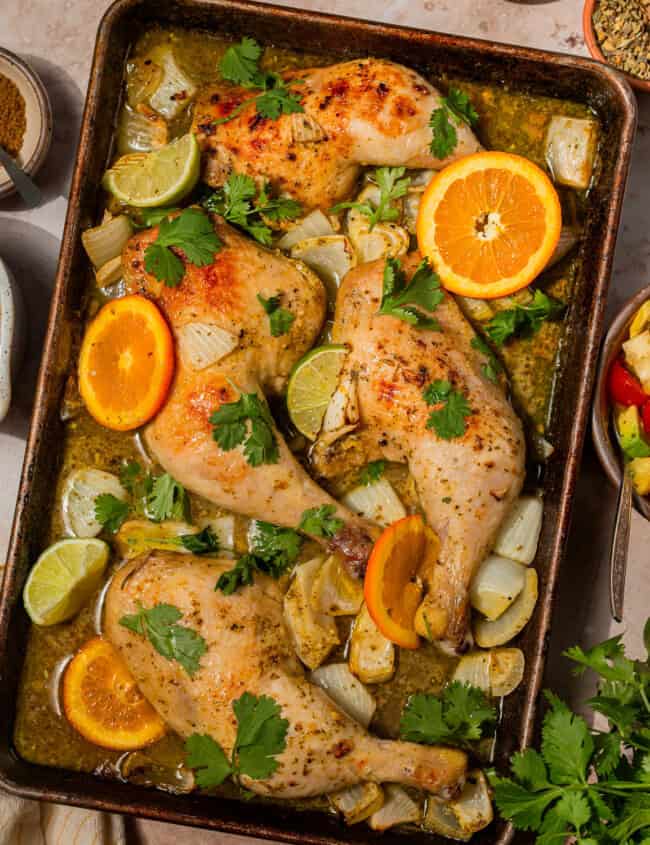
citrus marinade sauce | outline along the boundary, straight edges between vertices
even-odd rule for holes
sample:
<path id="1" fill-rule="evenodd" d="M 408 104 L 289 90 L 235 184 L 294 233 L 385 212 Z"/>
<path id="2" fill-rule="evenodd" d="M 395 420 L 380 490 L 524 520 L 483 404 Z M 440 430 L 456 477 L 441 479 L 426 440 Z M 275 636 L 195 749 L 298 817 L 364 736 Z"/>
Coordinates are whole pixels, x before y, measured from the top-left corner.
<path id="1" fill-rule="evenodd" d="M 156 785 L 168 789 L 183 789 L 189 782 L 183 766 L 182 740 L 171 734 L 149 748 L 129 753 L 107 751 L 87 742 L 71 728 L 58 707 L 58 682 L 62 665 L 83 643 L 98 632 L 100 591 L 72 621 L 49 628 L 32 627 L 19 694 L 15 741 L 19 754 L 32 762 Z M 477 131 L 485 147 L 521 154 L 545 168 L 544 142 L 547 125 L 553 113 L 579 117 L 592 116 L 586 107 L 574 103 L 516 93 L 501 88 L 444 79 L 443 88 L 452 83 L 468 92 L 481 120 Z M 562 322 L 545 323 L 534 337 L 511 341 L 502 351 L 515 402 L 528 425 L 541 436 L 546 432 L 557 360 L 563 329 Z M 72 470 L 90 465 L 116 474 L 124 460 L 143 460 L 134 434 L 109 431 L 93 421 L 74 397 L 66 402 L 67 421 L 61 470 L 51 513 L 48 543 L 64 535 L 61 507 L 62 483 Z M 409 695 L 417 691 L 438 692 L 452 673 L 456 660 L 443 656 L 435 647 L 425 644 L 416 651 L 400 650 L 396 675 L 391 681 L 371 687 L 379 705 L 371 727 L 377 735 L 395 737 L 398 733 L 400 711 Z M 198 85 L 219 79 L 218 62 L 230 42 L 205 33 L 155 30 L 148 31 L 134 46 L 131 59 L 144 59 L 152 49 L 171 42 L 177 61 Z M 568 300 L 578 267 L 577 258 L 570 256 L 540 278 L 536 284 L 564 303 Z M 328 63 L 326 58 L 270 48 L 265 51 L 264 66 L 274 70 Z M 417 508 L 413 487 L 405 467 L 390 466 L 386 474 L 409 510 Z M 585 202 L 585 194 L 560 188 L 564 217 L 579 225 Z M 222 514 L 212 503 L 190 494 L 193 519 Z M 188 130 L 191 105 L 187 106 L 170 125 L 170 139 Z M 248 519 L 236 516 L 236 553 L 245 553 Z M 92 316 L 103 300 L 92 283 L 87 290 L 86 317 Z M 283 421 L 287 414 L 275 413 L 290 443 L 304 446 L 304 439 L 296 438 Z M 300 560 L 313 556 L 315 544 L 306 542 Z M 237 786 L 226 783 L 218 791 L 223 794 L 237 794 Z M 343 642 L 351 621 L 338 618 Z M 329 660 L 340 660 L 345 650 L 342 646 Z M 309 804 L 328 807 L 323 798 Z M 299 454 L 308 468 L 306 453 Z M 342 479 L 333 488 L 342 487 Z"/>

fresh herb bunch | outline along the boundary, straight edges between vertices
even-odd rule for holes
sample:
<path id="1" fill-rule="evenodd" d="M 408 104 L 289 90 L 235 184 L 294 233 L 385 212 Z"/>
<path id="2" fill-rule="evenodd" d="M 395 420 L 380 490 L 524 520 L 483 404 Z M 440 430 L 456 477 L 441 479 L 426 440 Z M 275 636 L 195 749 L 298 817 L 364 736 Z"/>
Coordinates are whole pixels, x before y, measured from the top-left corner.
<path id="1" fill-rule="evenodd" d="M 198 671 L 201 657 L 207 650 L 207 643 L 194 629 L 177 624 L 183 615 L 179 609 L 172 605 L 162 603 L 146 610 L 141 604 L 137 613 L 123 616 L 119 621 L 120 625 L 148 639 L 156 651 L 169 660 L 176 660 L 191 677 Z"/>
<path id="2" fill-rule="evenodd" d="M 230 403 L 224 403 L 208 417 L 213 429 L 213 438 L 224 451 L 229 451 L 243 444 L 244 455 L 251 466 L 255 467 L 265 464 L 276 464 L 279 459 L 279 451 L 272 418 L 267 405 L 256 393 L 242 393 L 239 399 Z"/>
<path id="3" fill-rule="evenodd" d="M 378 481 L 384 474 L 386 466 L 386 460 L 379 459 L 368 463 L 361 471 L 359 477 L 359 483 L 362 485 L 367 486 L 374 482 Z"/>
<path id="4" fill-rule="evenodd" d="M 535 289 L 532 301 L 527 305 L 516 304 L 511 308 L 498 312 L 484 327 L 485 331 L 489 337 L 499 347 L 514 336 L 529 336 L 535 334 L 541 327 L 543 322 L 559 317 L 566 307 L 563 303 L 548 296 L 539 289 Z"/>
<path id="5" fill-rule="evenodd" d="M 400 724 L 400 732 L 402 739 L 431 745 L 440 743 L 464 746 L 471 742 L 479 740 L 488 732 L 493 730 L 496 719 L 496 711 L 482 690 L 469 684 L 455 681 L 446 686 L 440 697 L 429 694 L 416 694 L 409 699 L 402 713 Z"/>
<path id="6" fill-rule="evenodd" d="M 427 429 L 433 429 L 440 438 L 448 440 L 463 436 L 466 430 L 466 420 L 472 413 L 471 408 L 463 393 L 453 388 L 452 384 L 446 380 L 436 380 L 425 388 L 422 395 L 428 405 L 436 405 L 441 404 L 440 408 L 433 410 L 430 414 L 426 424 Z"/>
<path id="7" fill-rule="evenodd" d="M 577 675 L 591 668 L 600 679 L 597 694 L 586 703 L 608 720 L 609 733 L 590 729 L 584 718 L 573 713 L 556 695 L 545 693 L 551 707 L 544 718 L 540 752 L 528 748 L 511 759 L 512 778 L 504 778 L 492 773 L 490 779 L 495 791 L 495 800 L 500 813 L 518 829 L 534 831 L 538 845 L 562 845 L 569 836 L 582 845 L 650 845 L 650 618 L 645 624 L 644 639 L 648 654 L 644 662 L 627 659 L 620 637 L 615 637 L 585 652 L 577 646 L 568 650 L 565 655 L 578 664 Z"/>
<path id="8" fill-rule="evenodd" d="M 289 725 L 288 720 L 281 718 L 281 708 L 273 698 L 266 696 L 258 697 L 246 691 L 240 698 L 233 702 L 233 708 L 237 721 L 237 731 L 235 743 L 230 759 L 226 755 L 221 747 L 209 734 L 191 734 L 186 741 L 187 765 L 195 770 L 196 784 L 202 788 L 212 788 L 221 784 L 227 777 L 244 775 L 256 780 L 270 777 L 278 768 L 277 756 L 283 752 L 286 746 L 286 735 Z"/>
<path id="9" fill-rule="evenodd" d="M 191 207 L 181 211 L 177 217 L 170 219 L 166 216 L 160 219 L 157 239 L 146 247 L 144 255 L 145 270 L 168 287 L 176 287 L 181 283 L 185 274 L 184 262 L 172 251 L 172 247 L 181 250 L 188 261 L 201 268 L 214 262 L 214 255 L 224 246 L 215 231 L 209 217 L 199 208 Z"/>
<path id="10" fill-rule="evenodd" d="M 279 294 L 266 299 L 261 294 L 257 294 L 257 298 L 269 318 L 269 324 L 272 337 L 277 337 L 285 334 L 289 332 L 296 316 L 288 310 L 281 307 Z"/>
<path id="11" fill-rule="evenodd" d="M 219 214 L 228 222 L 245 231 L 256 240 L 266 246 L 270 246 L 272 242 L 272 230 L 267 222 L 279 222 L 296 219 L 302 212 L 302 206 L 295 200 L 288 198 L 271 198 L 267 184 L 258 189 L 252 177 L 239 173 L 232 173 L 222 187 L 216 190 L 203 200 L 202 205 L 206 210 Z"/>
<path id="12" fill-rule="evenodd" d="M 429 123 L 432 130 L 431 152 L 437 159 L 444 159 L 454 151 L 458 142 L 458 137 L 456 129 L 464 123 L 473 128 L 478 123 L 479 117 L 472 104 L 468 95 L 457 88 L 450 87 L 447 97 L 441 97 L 440 106 L 432 111 Z"/>
<path id="13" fill-rule="evenodd" d="M 421 261 L 408 285 L 399 260 L 395 258 L 388 258 L 384 267 L 382 299 L 378 314 L 393 316 L 421 329 L 440 330 L 440 325 L 436 319 L 425 314 L 416 305 L 433 312 L 444 299 L 438 276 L 431 268 L 426 258 Z"/>
<path id="14" fill-rule="evenodd" d="M 299 526 L 300 530 L 308 534 L 325 538 L 332 538 L 343 526 L 343 520 L 335 516 L 336 508 L 334 505 L 323 505 L 321 506 L 308 509 L 303 512 Z"/>
<path id="15" fill-rule="evenodd" d="M 252 523 L 249 535 L 250 552 L 240 557 L 232 569 L 222 574 L 218 580 L 215 588 L 227 595 L 234 593 L 239 587 L 253 584 L 255 572 L 260 572 L 277 579 L 289 570 L 299 555 L 303 541 L 301 536 L 292 529 L 257 520 Z"/>
<path id="16" fill-rule="evenodd" d="M 228 115 L 212 122 L 217 125 L 228 122 L 236 117 L 254 101 L 257 113 L 263 118 L 275 120 L 281 115 L 304 111 L 298 95 L 290 90 L 281 76 L 277 73 L 262 71 L 258 65 L 263 51 L 261 47 L 254 39 L 244 36 L 240 43 L 229 47 L 226 51 L 220 63 L 220 71 L 222 76 L 231 83 L 249 89 L 261 89 L 261 93 L 242 102 Z M 291 85 L 299 84 L 301 80 L 292 80 Z"/>
<path id="17" fill-rule="evenodd" d="M 394 205 L 395 201 L 406 195 L 412 177 L 405 177 L 406 167 L 382 167 L 375 170 L 374 177 L 380 192 L 378 203 L 376 207 L 368 202 L 360 202 L 350 201 L 338 203 L 331 210 L 334 214 L 346 209 L 357 209 L 368 218 L 370 231 L 378 222 L 391 222 L 399 219 L 399 209 Z"/>

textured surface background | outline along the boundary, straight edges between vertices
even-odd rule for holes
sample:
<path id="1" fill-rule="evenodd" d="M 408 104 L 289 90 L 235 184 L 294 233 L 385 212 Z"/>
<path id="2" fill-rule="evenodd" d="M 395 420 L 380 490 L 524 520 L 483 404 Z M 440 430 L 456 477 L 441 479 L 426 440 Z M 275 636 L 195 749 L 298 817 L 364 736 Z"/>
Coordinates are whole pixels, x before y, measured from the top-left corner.
<path id="1" fill-rule="evenodd" d="M 0 562 L 4 555 L 9 534 L 51 286 L 53 282 L 83 102 L 97 25 L 110 0 L 0 0 L 0 44 L 30 61 L 42 77 L 50 93 L 54 110 L 54 145 L 39 180 L 47 202 L 35 211 L 23 211 L 18 200 L 0 201 L 0 252 L 22 284 L 30 321 L 30 341 L 26 363 L 20 375 L 13 409 L 0 428 L 0 477 L 4 486 L 0 498 Z M 561 655 L 562 650 L 576 641 L 587 645 L 623 629 L 633 651 L 641 652 L 640 630 L 649 609 L 650 581 L 650 525 L 635 515 L 632 531 L 624 626 L 617 626 L 609 620 L 606 563 L 615 498 L 588 442 L 575 505 L 574 527 L 561 580 L 546 683 L 575 701 L 582 693 Z M 566 52 L 586 55 L 581 28 L 582 2 L 571 0 L 519 4 L 503 0 L 284 0 L 284 5 L 348 15 Z M 642 204 L 642 190 L 650 185 L 650 95 L 639 95 L 640 120 L 609 301 L 610 315 L 637 289 L 650 281 L 650 232 Z M 151 822 L 128 823 L 128 845 L 177 845 L 179 829 Z M 188 831 L 181 834 L 182 841 L 198 845 L 217 845 L 239 837 Z"/>

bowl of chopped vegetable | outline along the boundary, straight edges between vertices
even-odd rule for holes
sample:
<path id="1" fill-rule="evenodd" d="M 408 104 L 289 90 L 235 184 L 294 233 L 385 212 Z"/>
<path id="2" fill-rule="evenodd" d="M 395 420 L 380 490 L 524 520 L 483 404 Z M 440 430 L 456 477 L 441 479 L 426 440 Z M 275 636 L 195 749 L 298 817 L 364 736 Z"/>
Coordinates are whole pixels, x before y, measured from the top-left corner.
<path id="1" fill-rule="evenodd" d="M 650 92 L 650 12 L 647 4 L 640 0 L 586 0 L 583 11 L 583 29 L 586 45 L 592 57 L 597 60 L 608 64 L 623 73 L 634 88 L 641 91 Z"/>
<path id="2" fill-rule="evenodd" d="M 650 284 L 636 293 L 623 307 L 611 325 L 603 344 L 592 414 L 592 430 L 595 447 L 604 470 L 612 484 L 619 486 L 623 464 L 634 482 L 636 510 L 650 521 Z"/>

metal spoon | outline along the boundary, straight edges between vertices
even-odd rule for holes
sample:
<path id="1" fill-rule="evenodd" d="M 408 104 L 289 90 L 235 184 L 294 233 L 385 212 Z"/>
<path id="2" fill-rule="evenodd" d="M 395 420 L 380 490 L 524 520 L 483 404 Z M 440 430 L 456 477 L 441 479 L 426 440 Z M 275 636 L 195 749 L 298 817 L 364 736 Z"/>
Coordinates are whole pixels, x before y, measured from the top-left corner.
<path id="1" fill-rule="evenodd" d="M 633 485 L 630 475 L 622 465 L 621 477 L 614 528 L 610 553 L 610 611 L 613 618 L 616 622 L 622 622 L 623 617 L 626 574 L 632 512 L 633 492 Z"/>
<path id="2" fill-rule="evenodd" d="M 34 208 L 40 205 L 42 201 L 42 195 L 40 190 L 26 173 L 5 150 L 1 145 L 0 147 L 0 163 L 6 170 L 10 178 L 26 205 L 30 208 Z"/>

